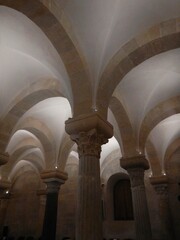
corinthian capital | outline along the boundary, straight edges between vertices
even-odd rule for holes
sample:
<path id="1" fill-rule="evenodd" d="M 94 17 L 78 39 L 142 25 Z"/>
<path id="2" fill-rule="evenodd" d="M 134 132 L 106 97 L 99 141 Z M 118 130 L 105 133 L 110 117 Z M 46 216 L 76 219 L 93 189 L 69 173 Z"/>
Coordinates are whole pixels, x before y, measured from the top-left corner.
<path id="1" fill-rule="evenodd" d="M 129 169 L 128 171 L 131 182 L 131 187 L 135 187 L 144 186 L 144 169 L 140 168 L 136 168 L 134 169 Z"/>
<path id="2" fill-rule="evenodd" d="M 91 155 L 99 157 L 100 155 L 101 149 L 101 145 L 107 143 L 109 138 L 111 138 L 113 134 L 113 129 L 111 125 L 99 115 L 96 112 L 92 114 L 79 116 L 78 118 L 73 118 L 66 121 L 66 132 L 70 135 L 72 140 L 76 142 L 78 146 L 78 151 L 80 156 L 85 155 Z"/>
<path id="3" fill-rule="evenodd" d="M 131 180 L 131 186 L 134 187 L 140 186 L 144 187 L 144 171 L 148 169 L 149 167 L 148 161 L 146 160 L 145 156 L 141 155 L 138 156 L 137 156 L 126 158 L 121 158 L 120 161 L 120 165 L 125 169 L 126 169 L 129 174 L 129 176 Z"/>
<path id="4" fill-rule="evenodd" d="M 163 175 L 159 176 L 155 176 L 150 178 L 150 181 L 152 185 L 153 185 L 155 190 L 158 195 L 163 196 L 168 196 L 168 179 L 166 175 Z"/>
<path id="5" fill-rule="evenodd" d="M 74 136 L 73 140 L 77 143 L 78 147 L 78 152 L 80 156 L 90 155 L 100 157 L 101 149 L 101 145 L 106 144 L 108 140 L 103 134 L 99 134 L 96 129 L 93 129 L 87 132 L 80 132 L 78 135 Z"/>

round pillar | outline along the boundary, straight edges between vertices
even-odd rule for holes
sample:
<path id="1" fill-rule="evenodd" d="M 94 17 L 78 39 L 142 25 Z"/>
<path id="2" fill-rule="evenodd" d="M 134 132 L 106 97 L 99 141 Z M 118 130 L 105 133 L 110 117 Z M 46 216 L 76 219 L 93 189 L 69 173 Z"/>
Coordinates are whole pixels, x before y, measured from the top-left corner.
<path id="1" fill-rule="evenodd" d="M 112 126 L 101 118 L 98 114 L 92 114 L 75 119 L 71 119 L 66 122 L 66 131 L 77 144 L 78 145 L 79 163 L 78 190 L 77 208 L 76 235 L 76 239 L 81 240 L 103 240 L 102 231 L 102 219 L 101 196 L 100 167 L 100 162 L 99 162 L 102 144 L 105 144 L 112 135 Z"/>
<path id="2" fill-rule="evenodd" d="M 0 231 L 1 233 L 5 224 L 6 218 L 7 209 L 8 209 L 9 200 L 11 196 L 11 194 L 9 190 L 11 185 L 10 182 L 1 180 L 0 183 Z"/>
<path id="3" fill-rule="evenodd" d="M 151 227 L 148 209 L 147 202 L 145 187 L 144 182 L 144 171 L 148 169 L 149 165 L 147 161 L 144 156 L 135 156 L 137 157 L 126 158 L 122 158 L 120 161 L 122 167 L 127 170 L 128 173 L 130 178 L 132 194 L 133 204 L 133 208 L 135 221 L 136 237 L 137 240 L 151 240 L 152 238 Z"/>
<path id="4" fill-rule="evenodd" d="M 168 181 L 167 176 L 163 175 L 161 176 L 151 177 L 150 180 L 151 184 L 153 185 L 158 197 L 159 214 L 161 223 L 161 239 L 164 240 L 169 240 L 173 239 L 173 234 L 172 227 L 170 210 L 169 206 L 168 189 Z"/>
<path id="5" fill-rule="evenodd" d="M 67 179 L 67 175 L 66 173 L 55 170 L 56 171 L 47 171 L 42 173 L 41 176 L 41 177 L 46 184 L 47 186 L 47 191 L 46 189 L 47 195 L 44 220 L 43 226 L 42 239 L 45 240 L 55 240 L 56 238 L 56 228 L 57 218 L 58 200 L 58 196 L 59 190 L 61 185 L 64 184 Z"/>
<path id="6" fill-rule="evenodd" d="M 40 203 L 39 207 L 38 222 L 38 232 L 41 234 L 42 229 L 43 225 L 43 221 L 45 212 L 46 200 L 46 189 L 40 189 L 37 191 L 37 195 L 39 198 L 39 205 Z"/>

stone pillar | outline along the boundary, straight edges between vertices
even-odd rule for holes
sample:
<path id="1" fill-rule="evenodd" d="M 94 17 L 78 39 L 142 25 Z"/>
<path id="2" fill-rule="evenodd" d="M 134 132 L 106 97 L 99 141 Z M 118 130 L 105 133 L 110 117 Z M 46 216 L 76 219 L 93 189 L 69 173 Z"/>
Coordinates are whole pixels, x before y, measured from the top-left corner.
<path id="1" fill-rule="evenodd" d="M 1 233 L 3 229 L 4 223 L 6 216 L 6 214 L 8 206 L 8 200 L 10 196 L 8 191 L 7 193 L 6 190 L 8 190 L 10 186 L 10 182 L 6 181 L 5 181 L 1 179 L 0 182 L 0 233 Z M 0 153 L 0 166 L 3 165 L 4 165 L 8 162 L 9 158 L 9 154 L 7 153 Z"/>
<path id="2" fill-rule="evenodd" d="M 7 180 L 4 181 L 5 178 L 6 180 L 6 172 L 7 171 L 1 170 L 0 175 L 0 196 L 2 192 L 3 194 L 4 188 L 4 182 L 7 182 L 5 181 Z M 1 153 L 0 151 L 0 168 L 3 164 L 4 165 L 8 162 L 9 158 L 9 154 L 7 153 Z"/>
<path id="3" fill-rule="evenodd" d="M 0 231 L 1 233 L 5 224 L 6 216 L 9 200 L 9 199 L 11 195 L 9 190 L 11 185 L 9 181 L 2 181 L 1 179 L 0 184 Z"/>
<path id="4" fill-rule="evenodd" d="M 10 182 L 3 179 L 5 178 L 2 177 L 2 173 L 1 175 L 0 182 L 0 199 L 2 195 L 3 197 L 4 195 L 5 190 L 9 189 L 10 185 Z M 3 165 L 4 165 L 8 162 L 9 158 L 9 157 L 8 153 L 0 153 L 0 166 Z M 3 174 L 5 173 L 3 172 L 2 172 Z"/>
<path id="5" fill-rule="evenodd" d="M 169 240 L 173 239 L 173 234 L 171 218 L 170 210 L 169 206 L 168 191 L 168 181 L 167 176 L 163 175 L 162 176 L 152 177 L 150 179 L 151 184 L 153 185 L 158 197 L 159 210 L 159 214 L 161 223 L 161 239 L 164 240 Z"/>
<path id="6" fill-rule="evenodd" d="M 76 235 L 76 240 L 103 240 L 102 231 L 102 219 L 101 196 L 100 169 L 100 162 L 99 162 L 101 150 L 101 145 L 107 143 L 108 139 L 112 136 L 112 127 L 109 123 L 105 121 L 97 114 L 92 114 L 88 115 L 85 115 L 76 119 L 71 119 L 66 122 L 66 131 L 77 144 L 78 145 L 79 163 L 78 190 L 77 208 Z"/>
<path id="7" fill-rule="evenodd" d="M 67 175 L 65 172 L 61 172 L 56 170 L 52 171 L 46 171 L 41 174 L 41 177 L 46 184 L 47 186 L 47 195 L 45 213 L 43 226 L 42 239 L 45 240 L 55 240 L 56 238 L 56 229 L 57 217 L 58 199 L 58 195 L 60 187 L 60 185 L 64 184 L 67 179 Z"/>
<path id="8" fill-rule="evenodd" d="M 46 200 L 47 195 L 46 190 L 47 189 L 40 189 L 37 191 L 37 195 L 39 198 L 39 205 L 40 203 L 39 207 L 38 222 L 38 233 L 42 234 L 41 233 L 43 225 L 43 221 L 45 212 Z"/>
<path id="9" fill-rule="evenodd" d="M 136 235 L 136 239 L 139 240 L 151 240 L 152 238 L 151 227 L 148 209 L 147 202 L 145 187 L 144 182 L 144 171 L 148 169 L 149 167 L 148 161 L 146 160 L 144 156 L 134 156 L 136 157 L 126 158 L 122 158 L 120 162 L 122 167 L 127 170 L 128 173 L 130 178 L 132 194 L 133 204 L 134 217 L 135 221 Z"/>

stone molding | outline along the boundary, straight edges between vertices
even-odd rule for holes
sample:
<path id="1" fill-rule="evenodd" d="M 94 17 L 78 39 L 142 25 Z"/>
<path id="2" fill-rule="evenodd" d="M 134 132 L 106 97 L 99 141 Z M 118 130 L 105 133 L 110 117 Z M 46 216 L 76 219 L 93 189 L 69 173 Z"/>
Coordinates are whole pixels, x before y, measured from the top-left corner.
<path id="1" fill-rule="evenodd" d="M 144 155 L 140 155 L 138 156 L 123 158 L 123 156 L 120 160 L 120 163 L 121 167 L 127 170 L 132 169 L 141 169 L 145 170 L 149 169 L 149 164 L 147 160 Z"/>
<path id="2" fill-rule="evenodd" d="M 72 140 L 76 142 L 78 146 L 78 152 L 80 157 L 83 156 L 95 156 L 99 158 L 100 158 L 101 149 L 101 145 L 102 145 L 108 142 L 108 138 L 111 138 L 113 134 L 113 129 L 111 125 L 111 124 L 106 121 L 97 113 L 91 113 L 93 114 L 82 115 L 77 118 L 73 118 L 66 121 L 66 132 L 70 135 Z"/>
<path id="3" fill-rule="evenodd" d="M 50 193 L 58 192 L 61 185 L 65 183 L 65 182 L 68 178 L 68 177 L 67 173 L 61 171 L 55 170 L 48 170 L 46 171 L 45 171 L 41 173 L 41 177 L 44 182 L 47 186 L 47 191 L 46 189 L 47 194 Z"/>
<path id="4" fill-rule="evenodd" d="M 160 176 L 155 176 L 150 178 L 150 181 L 152 185 L 153 185 L 155 190 L 158 195 L 168 196 L 168 179 L 166 175 L 162 175 Z"/>
<path id="5" fill-rule="evenodd" d="M 126 171 L 128 171 L 131 182 L 131 188 L 138 187 L 144 188 L 144 169 L 140 168 L 136 168 L 132 169 L 131 168 Z"/>
<path id="6" fill-rule="evenodd" d="M 154 185 L 154 188 L 157 194 L 161 196 L 165 196 L 168 197 L 168 188 L 167 184 L 160 184 L 158 185 Z"/>
<path id="7" fill-rule="evenodd" d="M 83 156 L 95 156 L 99 158 L 100 158 L 101 148 L 102 145 L 108 142 L 108 139 L 103 136 L 102 134 L 98 134 L 96 130 L 97 129 L 93 129 L 87 132 L 82 132 L 77 135 L 76 138 L 72 139 L 77 143 L 78 147 L 78 153 L 80 157 Z"/>
<path id="8" fill-rule="evenodd" d="M 150 181 L 152 185 L 164 184 L 168 184 L 168 179 L 166 175 L 161 175 L 159 176 L 154 176 L 150 177 Z"/>
<path id="9" fill-rule="evenodd" d="M 113 128 L 111 124 L 105 120 L 97 113 L 90 113 L 92 114 L 87 114 L 79 115 L 78 117 L 69 119 L 64 123 L 66 124 L 65 128 L 66 132 L 70 135 L 72 139 L 74 138 L 82 132 L 88 132 L 92 130 L 92 129 L 96 129 L 97 133 L 100 134 L 104 135 L 104 137 L 108 139 L 112 137 L 113 135 Z"/>
<path id="10" fill-rule="evenodd" d="M 58 179 L 64 181 L 66 181 L 68 177 L 67 173 L 62 171 L 56 170 L 45 170 L 47 171 L 43 171 L 41 174 L 41 178 L 44 180 L 47 180 L 48 182 L 48 179 Z"/>

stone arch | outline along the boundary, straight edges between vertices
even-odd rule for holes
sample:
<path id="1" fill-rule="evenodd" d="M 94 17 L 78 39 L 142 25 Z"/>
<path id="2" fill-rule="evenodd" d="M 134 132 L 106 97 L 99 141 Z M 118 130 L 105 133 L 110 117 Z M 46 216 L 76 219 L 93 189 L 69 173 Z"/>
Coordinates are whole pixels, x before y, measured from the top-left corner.
<path id="1" fill-rule="evenodd" d="M 42 78 L 44 79 L 39 79 L 39 80 L 34 82 L 29 86 L 21 91 L 11 102 L 7 107 L 7 108 L 2 117 L 3 118 L 7 115 L 10 110 L 21 101 L 27 97 L 32 95 L 33 93 L 40 93 L 39 96 L 36 96 L 37 94 L 34 96 L 38 99 L 38 98 L 39 97 L 39 101 L 41 101 L 45 99 L 47 98 L 59 96 L 61 97 L 65 97 L 62 92 L 62 89 L 61 84 L 57 79 L 51 78 Z M 34 100 L 35 102 L 37 101 L 35 100 Z M 45 95 L 44 97 L 42 96 Z M 41 92 L 42 90 L 42 94 Z M 72 104 L 71 102 L 70 104 Z M 42 97 L 42 100 L 41 99 Z M 33 99 L 32 100 L 33 102 Z M 25 103 L 24 104 L 25 106 Z"/>
<path id="2" fill-rule="evenodd" d="M 80 56 L 75 46 L 62 25 L 55 17 L 41 2 L 37 0 L 33 0 L 29 1 L 23 0 L 14 1 L 10 0 L 0 0 L 0 4 L 14 9 L 22 13 L 32 20 L 46 35 L 54 46 L 61 58 L 65 66 L 67 72 L 70 78 L 73 95 L 74 108 L 73 110 L 75 116 L 83 112 L 89 112 L 91 108 L 92 102 L 92 94 L 91 90 L 90 79 L 85 61 L 83 61 L 83 57 Z M 86 93 L 84 94 L 78 95 L 79 91 Z"/>
<path id="3" fill-rule="evenodd" d="M 121 157 L 120 155 L 120 151 L 121 150 L 117 149 L 115 150 L 108 155 L 106 157 L 101 164 L 100 168 L 101 176 L 103 176 L 104 169 L 105 171 L 106 169 L 106 168 L 112 163 L 110 162 L 114 160 L 119 161 L 120 157 Z"/>
<path id="4" fill-rule="evenodd" d="M 125 173 L 123 173 L 119 172 L 121 173 L 116 173 L 114 174 L 109 178 L 105 187 L 105 204 L 111 206 L 112 207 L 107 207 L 106 210 L 106 214 L 107 220 L 112 220 L 114 219 L 113 215 L 114 217 L 113 210 L 114 212 L 113 205 L 113 190 L 115 183 L 122 179 L 129 179 L 129 176 Z"/>
<path id="5" fill-rule="evenodd" d="M 139 133 L 139 147 L 143 153 L 144 150 L 146 141 L 149 134 L 154 127 L 159 123 L 170 116 L 175 114 L 180 113 L 180 106 L 179 104 L 180 100 L 180 96 L 176 96 L 161 103 L 157 105 L 147 113 L 144 119 L 143 119 Z"/>
<path id="6" fill-rule="evenodd" d="M 42 153 L 44 153 L 44 149 L 42 147 L 41 143 L 35 139 L 34 139 L 32 137 L 28 137 L 24 138 L 16 145 L 15 150 L 14 148 L 10 154 L 11 154 L 11 158 L 12 160 L 14 153 L 16 157 L 18 155 L 16 155 L 19 149 L 23 149 L 24 147 L 28 146 L 28 148 L 38 148 L 40 149 Z"/>
<path id="7" fill-rule="evenodd" d="M 148 139 L 146 143 L 145 149 L 146 147 L 147 158 L 150 164 L 151 169 L 153 177 L 154 176 L 160 176 L 162 173 L 162 167 L 161 167 L 159 158 L 157 152 L 153 143 Z"/>
<path id="8" fill-rule="evenodd" d="M 22 160 L 25 156 L 29 156 L 27 155 L 31 153 L 29 151 L 34 149 L 35 151 L 37 148 L 40 149 L 37 145 L 37 141 L 35 141 L 35 139 L 30 138 L 32 139 L 27 139 L 27 141 L 21 142 L 19 146 L 20 147 L 16 149 L 11 156 L 11 157 L 7 164 L 1 166 L 1 177 L 4 179 L 6 179 L 8 176 L 11 170 L 18 162 L 18 161 Z M 42 159 L 41 160 L 42 162 Z"/>
<path id="9" fill-rule="evenodd" d="M 97 105 L 100 110 L 102 115 L 105 116 L 107 115 L 107 107 L 114 90 L 126 74 L 135 67 L 144 61 L 158 54 L 180 47 L 180 29 L 178 28 L 178 24 L 179 18 L 171 19 L 167 21 L 158 24 L 150 28 L 145 32 L 132 39 L 123 46 L 120 49 L 113 57 L 108 64 L 102 74 L 99 84 L 97 95 Z"/>
<path id="10" fill-rule="evenodd" d="M 179 151 L 180 147 L 180 138 L 178 138 L 174 140 L 168 147 L 165 153 L 164 158 L 164 166 L 166 170 L 168 163 L 168 162 L 171 158 L 173 154 L 177 151 Z"/>
<path id="11" fill-rule="evenodd" d="M 63 171 L 65 169 L 66 163 L 68 159 L 68 157 L 72 148 L 75 143 L 71 140 L 69 135 L 66 133 L 65 132 L 62 140 L 61 145 L 59 149 L 58 160 L 57 165 L 58 169 L 61 169 Z"/>
<path id="12" fill-rule="evenodd" d="M 53 80 L 47 80 L 45 81 L 41 81 L 31 85 L 28 89 L 26 89 L 15 99 L 10 107 L 9 111 L 2 117 L 0 129 L 0 149 L 3 153 L 4 152 L 11 135 L 13 129 L 25 112 L 29 110 L 32 107 L 39 102 L 48 98 L 54 97 L 61 96 L 61 94 L 59 90 L 59 86 L 57 82 Z"/>
<path id="13" fill-rule="evenodd" d="M 64 171 L 68 173 L 68 179 L 72 177 L 77 179 L 75 180 L 77 180 L 78 176 L 79 163 L 79 159 L 78 159 L 74 156 L 69 156 L 67 161 L 66 164 L 65 169 Z"/>
<path id="14" fill-rule="evenodd" d="M 8 202 L 8 206 L 6 218 L 6 223 L 9 227 L 12 235 L 15 236 L 29 236 L 33 233 L 34 237 L 38 238 L 39 235 L 38 228 L 37 231 L 33 225 L 37 226 L 39 220 L 38 215 L 39 217 L 39 207 L 40 209 L 39 201 L 39 197 L 37 194 L 37 190 L 41 187 L 41 182 L 40 175 L 38 171 L 32 164 L 27 161 L 21 161 L 17 166 L 16 170 L 11 178 L 12 185 L 11 186 L 10 193 L 12 193 L 12 196 Z M 28 214 L 22 216 L 21 212 L 26 210 L 27 211 L 29 210 Z M 22 233 L 17 229 L 21 228 Z M 14 214 L 14 211 L 17 211 L 17 214 Z M 18 223 L 18 227 L 14 222 Z M 30 224 L 29 219 L 32 219 Z M 33 197 L 34 201 L 31 200 Z M 18 220 L 21 219 L 21 221 Z"/>
<path id="15" fill-rule="evenodd" d="M 43 150 L 45 157 L 45 161 L 47 165 L 48 168 L 50 168 L 54 167 L 55 155 L 55 151 L 54 147 L 55 145 L 55 141 L 49 129 L 43 122 L 38 119 L 32 118 L 33 117 L 28 117 L 18 123 L 13 130 L 13 132 L 17 131 L 17 129 L 19 129 L 26 130 L 34 135 L 40 142 L 42 144 Z"/>
<path id="16" fill-rule="evenodd" d="M 29 171 L 29 167 L 27 169 L 27 166 L 30 166 L 31 169 L 38 175 L 40 175 L 40 171 L 41 172 L 43 168 L 39 165 L 38 164 L 34 164 L 34 162 L 31 162 L 30 159 L 25 159 L 27 160 L 22 160 L 18 161 L 14 167 L 14 169 L 13 167 L 9 173 L 8 179 L 9 179 L 11 183 L 15 182 L 15 180 L 19 174 L 21 174 L 25 172 L 25 171 Z M 21 163 L 23 163 L 23 166 L 21 166 Z M 23 167 L 23 172 L 22 170 Z"/>
<path id="17" fill-rule="evenodd" d="M 132 127 L 126 112 L 123 106 L 119 100 L 115 97 L 111 97 L 111 98 L 109 107 L 114 115 L 115 118 L 119 128 L 120 135 L 120 139 L 118 138 L 120 142 L 119 143 L 121 147 L 122 155 L 123 156 L 130 156 L 128 157 L 133 156 L 137 154 L 136 149 L 135 139 Z M 116 138 L 116 134 L 115 132 L 115 136 Z"/>
<path id="18" fill-rule="evenodd" d="M 126 170 L 121 167 L 120 162 L 121 155 L 119 150 L 115 150 L 112 152 L 106 157 L 101 165 L 100 174 L 102 183 L 106 185 L 109 178 L 113 175 L 117 173 L 126 173 Z"/>

